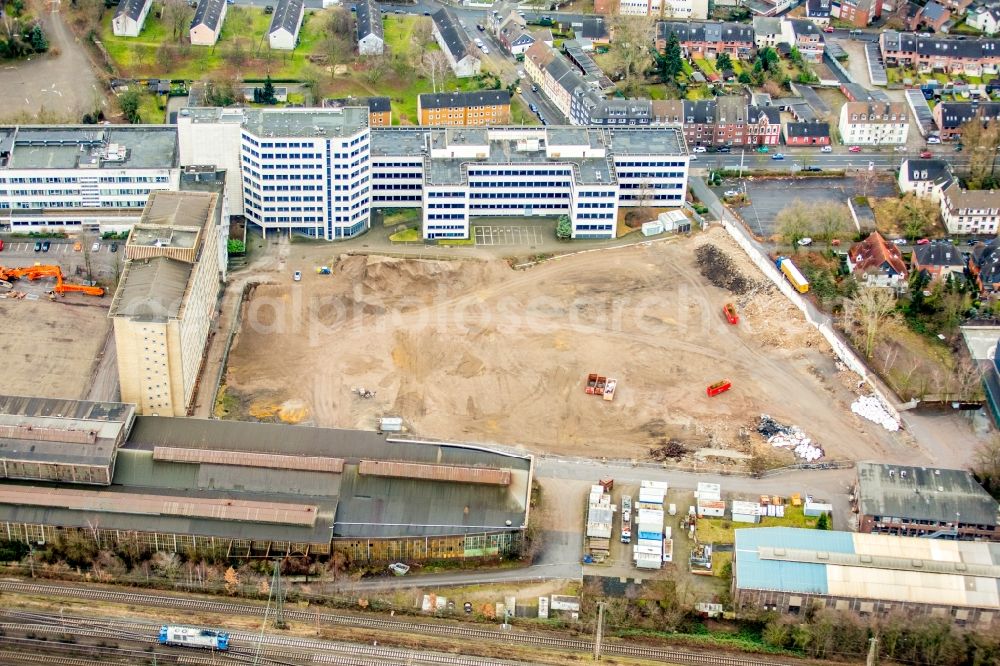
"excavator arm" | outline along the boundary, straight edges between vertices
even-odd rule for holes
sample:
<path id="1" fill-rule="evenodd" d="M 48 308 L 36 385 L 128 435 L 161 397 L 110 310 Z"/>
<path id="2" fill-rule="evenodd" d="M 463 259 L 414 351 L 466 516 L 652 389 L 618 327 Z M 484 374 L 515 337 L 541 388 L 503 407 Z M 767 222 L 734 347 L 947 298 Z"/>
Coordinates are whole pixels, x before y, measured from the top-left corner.
<path id="1" fill-rule="evenodd" d="M 94 296 L 102 296 L 106 293 L 102 287 L 71 284 L 65 283 L 59 266 L 47 265 L 36 265 L 22 268 L 8 268 L 0 267 L 0 280 L 8 281 L 14 279 L 26 278 L 31 281 L 46 278 L 53 278 L 57 281 L 54 289 L 55 293 L 82 293 Z"/>

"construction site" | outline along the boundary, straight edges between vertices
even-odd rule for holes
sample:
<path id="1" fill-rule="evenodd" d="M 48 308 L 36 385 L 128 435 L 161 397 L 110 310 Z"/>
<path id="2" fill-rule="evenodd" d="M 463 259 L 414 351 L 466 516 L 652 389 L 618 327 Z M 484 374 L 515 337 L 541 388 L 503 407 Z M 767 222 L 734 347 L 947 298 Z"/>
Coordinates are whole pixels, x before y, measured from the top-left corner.
<path id="1" fill-rule="evenodd" d="M 4 391 L 13 394 L 53 397 L 85 397 L 90 387 L 111 326 L 107 316 L 109 300 L 97 297 L 103 295 L 104 289 L 66 281 L 58 265 L 31 265 L 17 268 L 0 266 L 0 318 L 4 323 Z"/>
<path id="2" fill-rule="evenodd" d="M 740 464 L 763 450 L 789 463 L 797 459 L 789 449 L 772 449 L 756 429 L 762 413 L 787 426 L 798 426 L 829 459 L 879 455 L 906 445 L 904 433 L 891 433 L 850 413 L 859 378 L 840 367 L 827 343 L 774 288 L 719 227 L 697 236 L 564 257 L 515 271 L 502 260 L 436 261 L 341 255 L 332 262 L 330 275 L 306 269 L 301 280 L 259 285 L 246 299 L 217 403 L 226 418 L 288 422 L 370 430 L 387 417 L 395 427 L 421 437 L 496 443 L 561 454 L 639 460 L 696 457 L 721 465 Z M 614 382 L 612 395 L 602 400 L 590 375 Z"/>

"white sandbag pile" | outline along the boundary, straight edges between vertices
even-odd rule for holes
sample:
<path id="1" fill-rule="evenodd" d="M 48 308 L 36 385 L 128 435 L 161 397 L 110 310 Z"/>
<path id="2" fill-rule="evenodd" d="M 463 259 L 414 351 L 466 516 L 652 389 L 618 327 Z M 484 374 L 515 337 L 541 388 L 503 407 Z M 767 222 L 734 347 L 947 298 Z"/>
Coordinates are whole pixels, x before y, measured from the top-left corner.
<path id="1" fill-rule="evenodd" d="M 774 447 L 781 448 L 791 448 L 797 457 L 808 462 L 817 460 L 824 455 L 822 448 L 817 445 L 797 426 L 785 426 L 766 414 L 762 414 L 757 429 L 760 434 L 764 436 L 768 443 Z"/>
<path id="2" fill-rule="evenodd" d="M 898 431 L 900 427 L 899 421 L 889 412 L 880 399 L 875 396 L 860 396 L 851 406 L 852 412 L 868 420 L 878 424 L 888 431 L 893 432 Z"/>

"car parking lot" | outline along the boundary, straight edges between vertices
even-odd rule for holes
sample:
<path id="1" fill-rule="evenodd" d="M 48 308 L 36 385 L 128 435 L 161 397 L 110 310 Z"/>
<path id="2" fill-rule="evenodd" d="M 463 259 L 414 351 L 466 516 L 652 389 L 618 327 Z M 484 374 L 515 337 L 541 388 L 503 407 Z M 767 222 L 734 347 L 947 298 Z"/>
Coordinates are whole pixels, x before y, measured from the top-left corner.
<path id="1" fill-rule="evenodd" d="M 542 227 L 534 226 L 477 226 L 473 228 L 475 244 L 487 246 L 534 246 L 544 242 L 546 231 Z"/>

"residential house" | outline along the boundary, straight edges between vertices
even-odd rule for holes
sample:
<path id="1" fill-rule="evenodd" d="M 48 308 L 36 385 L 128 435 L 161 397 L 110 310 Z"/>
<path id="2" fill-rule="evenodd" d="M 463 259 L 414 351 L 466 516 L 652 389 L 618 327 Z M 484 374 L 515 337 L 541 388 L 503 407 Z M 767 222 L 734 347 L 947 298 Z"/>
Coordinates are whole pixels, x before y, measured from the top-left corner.
<path id="1" fill-rule="evenodd" d="M 972 102 L 941 102 L 933 108 L 932 115 L 942 140 L 956 140 L 961 138 L 961 129 L 964 124 L 973 120 L 978 120 L 985 124 L 990 121 L 1000 121 L 1000 102 L 984 102 L 974 101 Z"/>
<path id="2" fill-rule="evenodd" d="M 152 5 L 152 0 L 120 0 L 112 20 L 113 32 L 115 36 L 132 37 L 138 37 L 143 28 L 144 23 Z"/>
<path id="3" fill-rule="evenodd" d="M 206 46 L 212 46 L 216 44 L 227 12 L 227 0 L 200 0 L 198 4 L 190 25 L 189 36 L 191 45 Z"/>
<path id="4" fill-rule="evenodd" d="M 746 6 L 755 16 L 773 17 L 781 15 L 788 10 L 795 4 L 797 0 L 748 0 Z"/>
<path id="5" fill-rule="evenodd" d="M 526 74 L 531 81 L 541 87 L 544 83 L 545 71 L 549 63 L 557 56 L 557 52 L 552 48 L 541 42 L 535 42 L 525 53 L 523 65 Z"/>
<path id="6" fill-rule="evenodd" d="M 684 121 L 684 102 L 681 100 L 653 100 L 651 103 L 651 124 L 660 126 L 663 125 L 683 125 Z"/>
<path id="7" fill-rule="evenodd" d="M 356 30 L 359 55 L 383 55 L 385 45 L 381 11 L 378 5 L 372 0 L 359 0 L 356 4 Z"/>
<path id="8" fill-rule="evenodd" d="M 595 0 L 595 13 L 606 15 L 641 16 L 703 20 L 708 19 L 709 4 L 708 0 Z"/>
<path id="9" fill-rule="evenodd" d="M 969 271 L 980 292 L 986 294 L 995 294 L 1000 291 L 1000 239 L 994 238 L 985 243 L 980 242 L 973 246 L 968 265 Z"/>
<path id="10" fill-rule="evenodd" d="M 996 73 L 1000 60 L 1000 40 L 947 37 L 914 33 L 903 33 L 887 30 L 881 33 L 879 40 L 881 54 L 886 65 L 913 68 L 922 74 L 935 71 L 981 77 L 984 73 Z"/>
<path id="11" fill-rule="evenodd" d="M 961 278 L 964 274 L 966 262 L 959 248 L 948 242 L 935 242 L 930 244 L 914 246 L 910 266 L 910 270 L 917 273 L 926 273 L 934 281 L 941 279 L 947 279 L 950 274 Z"/>
<path id="12" fill-rule="evenodd" d="M 676 35 L 683 54 L 688 57 L 713 58 L 724 52 L 736 58 L 749 59 L 754 47 L 754 35 L 753 28 L 745 24 L 722 22 L 683 22 L 663 21 L 656 24 L 656 48 L 663 53 L 672 35 Z"/>
<path id="13" fill-rule="evenodd" d="M 515 11 L 511 11 L 505 19 L 497 24 L 495 35 L 497 40 L 508 53 L 515 56 L 524 54 L 537 39 L 527 30 L 526 20 Z"/>
<path id="14" fill-rule="evenodd" d="M 784 125 L 783 132 L 785 143 L 790 146 L 830 145 L 831 141 L 829 123 L 825 122 L 789 122 Z"/>
<path id="15" fill-rule="evenodd" d="M 576 97 L 571 104 L 571 117 L 583 117 L 581 124 L 599 126 L 649 126 L 652 122 L 652 102 L 648 99 L 628 99 L 616 98 L 606 99 L 595 91 L 582 89 L 577 91 Z"/>
<path id="16" fill-rule="evenodd" d="M 921 198 L 926 198 L 936 203 L 940 202 L 944 188 L 950 185 L 953 180 L 950 166 L 947 161 L 938 159 L 906 159 L 901 165 L 898 177 L 899 190 L 904 194 L 912 192 Z"/>
<path id="17" fill-rule="evenodd" d="M 830 22 L 832 0 L 806 0 L 806 17 L 814 23 L 820 26 L 827 26 Z"/>
<path id="18" fill-rule="evenodd" d="M 477 50 L 465 30 L 460 24 L 455 12 L 450 7 L 444 7 L 432 15 L 433 23 L 433 35 L 444 53 L 456 77 L 463 78 L 475 76 L 480 72 L 481 62 Z"/>
<path id="19" fill-rule="evenodd" d="M 782 22 L 779 18 L 755 16 L 752 22 L 755 46 L 759 49 L 767 47 L 776 48 L 778 44 L 782 41 Z"/>
<path id="20" fill-rule="evenodd" d="M 908 24 L 908 28 L 914 31 L 922 27 L 927 28 L 935 32 L 947 32 L 947 29 L 943 29 L 946 24 L 950 26 L 951 20 L 951 11 L 943 5 L 935 0 L 931 0 L 917 12 Z"/>
<path id="21" fill-rule="evenodd" d="M 271 49 L 280 50 L 293 50 L 297 43 L 299 33 L 304 17 L 304 0 L 278 0 L 273 14 L 268 33 L 269 44 Z"/>
<path id="22" fill-rule="evenodd" d="M 905 145 L 909 128 L 909 120 L 906 105 L 902 102 L 846 102 L 841 109 L 839 128 L 842 143 L 849 145 Z"/>
<path id="23" fill-rule="evenodd" d="M 388 127 L 392 125 L 392 114 L 390 97 L 376 97 L 363 97 L 329 98 L 323 100 L 322 107 L 327 108 L 339 108 L 363 106 L 369 108 L 369 127 Z"/>
<path id="24" fill-rule="evenodd" d="M 420 125 L 479 126 L 495 126 L 511 124 L 510 92 L 506 90 L 483 90 L 485 91 L 444 93 L 428 93 L 418 95 L 418 116 Z"/>
<path id="25" fill-rule="evenodd" d="M 810 62 L 818 62 L 822 60 L 825 45 L 821 28 L 811 21 L 803 19 L 784 19 L 781 23 L 782 32 L 781 41 L 798 50 L 804 60 Z"/>
<path id="26" fill-rule="evenodd" d="M 831 7 L 831 16 L 853 25 L 858 28 L 865 28 L 882 15 L 883 7 L 883 0 L 833 0 Z"/>
<path id="27" fill-rule="evenodd" d="M 1000 31 L 1000 5 L 993 5 L 989 6 L 983 5 L 970 10 L 966 16 L 966 24 L 990 36 L 994 35 Z"/>
<path id="28" fill-rule="evenodd" d="M 569 24 L 575 34 L 575 39 L 587 48 L 593 48 L 597 46 L 608 46 L 611 42 L 610 24 L 604 16 L 574 16 Z"/>
<path id="29" fill-rule="evenodd" d="M 779 145 L 781 136 L 781 129 L 780 110 L 776 107 L 765 105 L 752 105 L 748 106 L 746 145 L 751 146 L 758 146 L 762 145 L 773 146 Z"/>
<path id="30" fill-rule="evenodd" d="M 899 249 L 896 245 L 887 241 L 878 231 L 871 233 L 866 239 L 851 246 L 847 255 L 847 264 L 850 272 L 860 279 L 863 278 L 869 285 L 882 286 L 898 286 L 905 283 L 907 279 L 907 268 Z"/>
<path id="31" fill-rule="evenodd" d="M 943 189 L 940 203 L 942 219 L 949 234 L 997 234 L 1000 218 L 1000 192 L 989 190 L 964 190 L 957 179 Z"/>
<path id="32" fill-rule="evenodd" d="M 737 95 L 728 95 L 709 100 L 684 101 L 684 133 L 690 146 L 743 146 L 747 144 L 748 105 L 744 97 Z"/>

